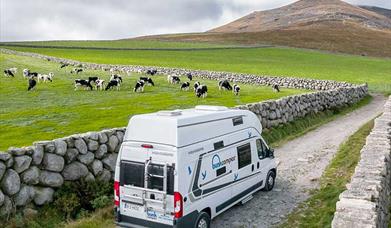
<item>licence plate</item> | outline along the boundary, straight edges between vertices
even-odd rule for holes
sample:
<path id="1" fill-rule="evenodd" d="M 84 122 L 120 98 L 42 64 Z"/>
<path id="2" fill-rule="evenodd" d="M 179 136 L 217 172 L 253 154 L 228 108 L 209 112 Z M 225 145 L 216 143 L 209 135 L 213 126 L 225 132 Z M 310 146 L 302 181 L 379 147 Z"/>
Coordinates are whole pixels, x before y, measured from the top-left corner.
<path id="1" fill-rule="evenodd" d="M 142 207 L 139 205 L 134 204 L 130 203 L 123 202 L 124 206 L 124 209 L 136 211 L 141 211 Z"/>

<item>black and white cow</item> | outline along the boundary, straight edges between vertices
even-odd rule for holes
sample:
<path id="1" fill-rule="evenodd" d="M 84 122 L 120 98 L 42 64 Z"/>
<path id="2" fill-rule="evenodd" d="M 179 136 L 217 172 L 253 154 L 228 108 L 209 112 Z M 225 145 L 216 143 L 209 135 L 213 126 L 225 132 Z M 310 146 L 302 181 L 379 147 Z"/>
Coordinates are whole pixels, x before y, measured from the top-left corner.
<path id="1" fill-rule="evenodd" d="M 122 81 L 118 78 L 116 79 L 110 80 L 105 89 L 106 91 L 115 87 L 116 87 L 117 90 L 120 90 L 121 82 Z"/>
<path id="2" fill-rule="evenodd" d="M 149 77 L 140 77 L 140 81 L 141 80 L 145 82 L 145 84 L 154 86 L 154 84 L 153 80 Z"/>
<path id="3" fill-rule="evenodd" d="M 9 69 L 5 69 L 7 70 L 4 70 L 4 76 L 5 76 L 8 77 L 6 76 L 14 77 L 14 73 Z"/>
<path id="4" fill-rule="evenodd" d="M 78 74 L 84 71 L 83 70 L 82 68 L 75 68 L 72 70 L 71 71 L 70 73 L 74 74 L 72 73 Z"/>
<path id="5" fill-rule="evenodd" d="M 234 83 L 233 90 L 234 95 L 239 95 L 240 89 L 240 85 L 239 87 L 236 83 L 235 85 Z"/>
<path id="6" fill-rule="evenodd" d="M 178 76 L 174 76 L 170 75 L 167 77 L 168 82 L 171 84 L 178 84 L 180 82 L 180 78 Z"/>
<path id="7" fill-rule="evenodd" d="M 110 81 L 115 80 L 119 81 L 118 82 L 118 83 L 122 83 L 122 77 L 120 75 L 116 74 L 112 74 L 111 78 L 110 76 Z"/>
<path id="8" fill-rule="evenodd" d="M 37 79 L 38 77 L 38 83 L 41 79 L 44 83 L 45 82 L 49 81 L 52 82 L 54 75 L 55 74 L 51 72 L 48 74 L 38 74 Z"/>
<path id="9" fill-rule="evenodd" d="M 151 69 L 147 70 L 146 74 L 153 76 L 153 75 L 157 74 L 157 70 L 155 69 Z"/>
<path id="10" fill-rule="evenodd" d="M 193 78 L 193 76 L 190 72 L 186 74 L 187 77 L 191 82 Z"/>
<path id="11" fill-rule="evenodd" d="M 90 81 L 83 79 L 75 79 L 74 85 L 75 89 L 73 90 L 77 90 L 79 87 L 83 87 L 84 89 L 88 89 L 92 90 L 93 88 L 91 84 L 90 85 Z"/>
<path id="12" fill-rule="evenodd" d="M 280 92 L 280 89 L 278 84 L 274 84 L 272 87 L 273 89 L 273 91 L 278 92 Z"/>
<path id="13" fill-rule="evenodd" d="M 142 80 L 138 80 L 134 88 L 134 92 L 143 92 L 144 90 L 145 82 Z"/>
<path id="14" fill-rule="evenodd" d="M 103 90 L 104 88 L 104 86 L 105 80 L 99 79 L 98 78 L 95 82 L 97 90 Z"/>
<path id="15" fill-rule="evenodd" d="M 232 86 L 230 84 L 228 80 L 222 80 L 218 82 L 219 90 L 232 90 Z"/>
<path id="16" fill-rule="evenodd" d="M 29 91 L 35 88 L 35 87 L 37 83 L 35 79 L 34 78 L 30 78 L 29 80 L 28 87 L 28 91 Z"/>
<path id="17" fill-rule="evenodd" d="M 182 83 L 181 87 L 179 88 L 184 91 L 188 91 L 190 87 L 190 83 L 189 82 L 184 82 L 186 83 Z"/>
<path id="18" fill-rule="evenodd" d="M 95 76 L 91 77 L 89 77 L 88 80 L 90 83 L 92 82 L 96 83 L 97 80 L 99 80 L 99 77 Z"/>
<path id="19" fill-rule="evenodd" d="M 60 67 L 61 68 L 63 68 L 69 66 L 69 64 L 67 63 L 62 63 Z"/>
<path id="20" fill-rule="evenodd" d="M 195 93 L 197 89 L 200 85 L 200 84 L 197 80 L 194 84 L 194 91 Z"/>
<path id="21" fill-rule="evenodd" d="M 201 98 L 206 98 L 207 96 L 207 92 L 208 90 L 206 85 L 201 85 L 197 87 L 196 92 L 197 93 L 195 93 L 198 98 L 203 97 Z"/>

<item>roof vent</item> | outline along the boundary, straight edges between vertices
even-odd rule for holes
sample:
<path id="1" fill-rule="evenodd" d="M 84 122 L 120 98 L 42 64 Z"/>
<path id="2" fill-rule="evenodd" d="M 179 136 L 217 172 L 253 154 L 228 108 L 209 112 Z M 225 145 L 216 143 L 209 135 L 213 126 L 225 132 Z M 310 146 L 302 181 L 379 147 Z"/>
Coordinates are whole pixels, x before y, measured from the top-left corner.
<path id="1" fill-rule="evenodd" d="M 199 105 L 195 107 L 195 110 L 208 111 L 224 111 L 228 110 L 228 108 L 224 106 L 215 106 L 203 105 Z"/>
<path id="2" fill-rule="evenodd" d="M 165 110 L 157 112 L 157 115 L 162 116 L 178 116 L 182 114 L 182 111 L 180 110 L 173 110 L 167 111 L 169 110 Z"/>

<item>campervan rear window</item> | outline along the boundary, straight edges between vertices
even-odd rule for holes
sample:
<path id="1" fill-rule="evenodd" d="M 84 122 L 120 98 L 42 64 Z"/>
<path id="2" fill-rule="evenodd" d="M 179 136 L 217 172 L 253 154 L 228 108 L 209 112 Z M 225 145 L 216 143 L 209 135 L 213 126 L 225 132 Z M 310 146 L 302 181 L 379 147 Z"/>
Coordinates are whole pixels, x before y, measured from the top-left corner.
<path id="1" fill-rule="evenodd" d="M 129 185 L 139 187 L 143 187 L 141 188 L 147 187 L 150 189 L 156 189 L 162 191 L 163 189 L 163 178 L 153 177 L 152 175 L 158 175 L 163 176 L 164 166 L 159 164 L 150 164 L 148 167 L 148 173 L 151 174 L 148 183 L 148 186 L 144 186 L 145 167 L 144 163 L 126 161 L 122 161 L 120 167 L 120 181 L 121 185 Z M 173 196 L 174 188 L 174 168 L 171 166 L 167 166 L 167 193 Z"/>
<path id="2" fill-rule="evenodd" d="M 241 146 L 237 147 L 238 161 L 238 167 L 239 169 L 248 165 L 251 164 L 251 148 L 250 143 L 248 143 Z"/>

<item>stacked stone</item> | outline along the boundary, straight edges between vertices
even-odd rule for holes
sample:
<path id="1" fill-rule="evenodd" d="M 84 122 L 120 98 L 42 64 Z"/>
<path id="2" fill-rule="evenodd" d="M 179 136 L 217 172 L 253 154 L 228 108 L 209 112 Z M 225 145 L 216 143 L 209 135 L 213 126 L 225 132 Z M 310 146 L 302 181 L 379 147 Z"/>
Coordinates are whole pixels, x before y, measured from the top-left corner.
<path id="1" fill-rule="evenodd" d="M 366 140 L 366 144 L 361 151 L 361 157 L 349 184 L 347 186 L 347 190 L 340 194 L 339 199 L 336 206 L 336 210 L 332 224 L 333 227 L 387 227 L 390 220 L 389 210 L 391 202 L 391 110 L 391 95 L 385 106 L 385 110 L 382 116 L 376 119 L 373 129 Z"/>
<path id="2" fill-rule="evenodd" d="M 18 148 L 11 147 L 7 152 L 0 152 L 0 216 L 5 216 L 9 214 L 17 207 L 22 207 L 32 203 L 39 206 L 51 202 L 53 198 L 54 191 L 63 185 L 64 181 L 73 181 L 81 179 L 88 181 L 100 180 L 107 182 L 113 180 L 117 155 L 124 137 L 125 128 L 117 128 L 98 132 L 92 132 L 74 135 L 50 141 L 43 141 L 35 142 L 33 146 Z"/>
<path id="3" fill-rule="evenodd" d="M 233 82 L 238 83 L 262 85 L 268 86 L 277 84 L 277 85 L 288 88 L 296 88 L 314 90 L 331 90 L 341 88 L 347 88 L 354 87 L 354 85 L 346 82 L 340 82 L 329 80 L 306 79 L 302 78 L 286 77 L 276 77 L 261 75 L 257 75 L 240 73 L 222 72 L 199 70 L 194 70 L 175 68 L 171 68 L 147 66 L 112 65 L 106 64 L 85 63 L 77 61 L 54 57 L 33 53 L 21 52 L 5 49 L 0 49 L 4 53 L 26 56 L 37 58 L 60 63 L 67 63 L 73 66 L 78 67 L 95 70 L 103 70 L 107 71 L 111 69 L 122 73 L 131 72 L 146 72 L 148 69 L 155 68 L 159 74 L 170 75 L 184 75 L 190 72 L 195 77 L 200 79 L 219 80 L 227 79 Z"/>
<path id="4" fill-rule="evenodd" d="M 237 106 L 234 108 L 249 110 L 255 113 L 261 121 L 263 128 L 270 128 L 293 121 L 295 119 L 306 116 L 311 113 L 317 113 L 321 111 L 348 106 L 359 101 L 368 94 L 368 89 L 366 85 L 349 88 L 340 88 L 340 89 L 310 93 L 285 97 L 277 100 L 273 100 Z"/>

